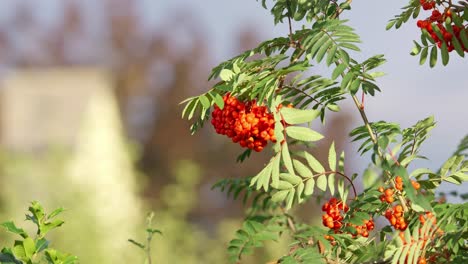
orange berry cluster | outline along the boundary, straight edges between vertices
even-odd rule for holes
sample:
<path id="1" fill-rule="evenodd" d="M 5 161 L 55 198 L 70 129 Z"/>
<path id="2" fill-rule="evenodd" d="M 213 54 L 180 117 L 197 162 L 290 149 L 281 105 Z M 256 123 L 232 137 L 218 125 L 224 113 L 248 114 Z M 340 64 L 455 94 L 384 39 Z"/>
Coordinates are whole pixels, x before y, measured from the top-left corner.
<path id="1" fill-rule="evenodd" d="M 394 202 L 394 190 L 392 188 L 388 188 L 384 190 L 384 188 L 383 187 L 379 187 L 379 192 L 384 193 L 380 196 L 380 200 L 383 202 L 386 202 L 390 204 Z"/>
<path id="2" fill-rule="evenodd" d="M 350 223 L 346 225 L 349 226 L 353 227 L 356 229 L 356 233 L 351 235 L 354 237 L 358 236 L 360 235 L 364 237 L 368 237 L 369 235 L 369 231 L 371 231 L 373 230 L 375 226 L 373 221 L 372 219 L 366 220 L 368 219 L 364 220 L 364 224 L 360 226 L 354 225 Z"/>
<path id="3" fill-rule="evenodd" d="M 212 118 L 211 122 L 217 133 L 228 136 L 235 143 L 239 143 L 241 147 L 249 148 L 258 152 L 262 151 L 269 141 L 276 142 L 276 139 L 274 133 L 274 124 L 275 122 L 272 114 L 268 112 L 267 106 L 259 106 L 255 100 L 247 102 L 243 102 L 228 94 L 223 96 L 224 104 L 224 109 L 220 109 L 216 104 L 212 113 Z"/>
<path id="4" fill-rule="evenodd" d="M 379 197 L 382 202 L 386 202 L 390 204 L 394 202 L 394 190 L 393 188 L 389 188 L 385 189 L 383 187 L 379 187 L 378 190 L 383 194 Z M 400 176 L 396 176 L 395 179 L 395 188 L 399 191 L 403 191 L 403 180 Z M 417 181 L 411 180 L 412 185 L 415 190 L 419 190 L 420 189 L 420 185 Z"/>
<path id="5" fill-rule="evenodd" d="M 331 198 L 331 199 L 322 206 L 322 211 L 326 212 L 322 217 L 322 221 L 323 225 L 327 227 L 336 231 L 338 231 L 342 226 L 342 221 L 344 217 L 343 218 L 342 212 L 345 213 L 349 211 L 349 207 L 339 200 L 334 197 Z"/>
<path id="6" fill-rule="evenodd" d="M 385 213 L 385 216 L 390 223 L 394 228 L 398 230 L 403 231 L 407 228 L 407 223 L 404 218 L 403 212 L 403 208 L 401 205 L 397 205 L 392 208 L 387 209 Z"/>
<path id="7" fill-rule="evenodd" d="M 342 213 L 345 213 L 349 211 L 349 207 L 343 204 L 343 202 L 333 197 L 322 206 L 322 211 L 326 212 L 322 217 L 322 221 L 323 225 L 335 231 L 335 233 L 341 233 L 339 230 L 343 225 L 342 221 L 344 217 Z M 364 224 L 360 226 L 349 223 L 345 224 L 356 229 L 356 233 L 352 234 L 353 238 L 360 235 L 364 237 L 369 237 L 369 231 L 374 230 L 374 223 L 372 219 L 364 220 Z M 333 241 L 333 237 L 329 236 L 324 237 L 329 240 Z"/>
<path id="8" fill-rule="evenodd" d="M 467 34 L 466 30 L 456 25 L 451 25 L 451 27 L 453 34 L 448 31 L 444 25 L 445 18 L 453 16 L 449 8 L 443 14 L 435 8 L 435 2 L 433 1 L 419 0 L 424 10 L 428 10 L 433 9 L 431 16 L 424 20 L 417 20 L 417 26 L 422 29 L 426 29 L 429 33 L 431 37 L 436 43 L 439 49 L 442 45 L 443 40 L 447 45 L 447 50 L 450 52 L 454 50 L 453 37 L 457 38 L 458 41 L 465 52 L 468 52 L 468 47 L 464 47 L 459 34 Z M 442 34 L 443 38 L 444 39 L 440 39 L 434 31 L 432 23 L 436 23 L 436 25 Z"/>
<path id="9" fill-rule="evenodd" d="M 403 191 L 403 180 L 400 176 L 396 176 L 395 181 L 395 188 L 400 191 Z M 415 190 L 419 190 L 420 189 L 420 185 L 417 181 L 411 180 L 412 185 Z"/>

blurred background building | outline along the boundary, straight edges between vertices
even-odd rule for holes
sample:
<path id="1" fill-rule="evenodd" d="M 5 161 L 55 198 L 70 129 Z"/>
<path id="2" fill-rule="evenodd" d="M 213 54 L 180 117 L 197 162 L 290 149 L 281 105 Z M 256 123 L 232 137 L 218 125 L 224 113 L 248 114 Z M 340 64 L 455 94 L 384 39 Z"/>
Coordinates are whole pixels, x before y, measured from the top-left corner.
<path id="1" fill-rule="evenodd" d="M 190 136 L 188 123 L 180 118 L 181 109 L 179 102 L 208 88 L 206 78 L 213 66 L 243 50 L 254 47 L 261 39 L 287 33 L 284 26 L 273 26 L 271 16 L 255 1 L 184 0 L 164 1 L 138 0 L 1 0 L 0 13 L 0 221 L 12 217 L 21 221 L 28 202 L 39 199 L 48 208 L 59 206 L 67 207 L 65 227 L 54 236 L 57 245 L 79 256 L 82 263 L 137 263 L 143 257 L 125 239 L 144 237 L 143 219 L 146 211 L 156 211 L 155 226 L 165 234 L 155 240 L 155 257 L 158 263 L 225 263 L 225 247 L 243 216 L 241 203 L 225 198 L 224 194 L 209 189 L 221 177 L 240 177 L 257 173 L 267 159 L 267 154 L 256 154 L 241 166 L 235 163 L 235 157 L 243 151 L 207 126 L 194 136 Z M 385 2 L 386 10 L 381 10 L 381 3 L 352 3 L 356 10 L 350 15 L 351 23 L 364 36 L 363 57 L 385 52 L 390 62 L 383 68 L 390 74 L 381 81 L 385 96 L 368 100 L 367 104 L 372 120 L 388 119 L 408 126 L 432 112 L 440 123 L 429 146 L 425 148 L 434 163 L 422 164 L 435 169 L 449 154 L 468 129 L 468 125 L 452 115 L 468 116 L 468 110 L 462 102 L 468 97 L 468 80 L 461 79 L 452 87 L 446 87 L 443 78 L 457 78 L 467 66 L 462 60 L 453 59 L 448 67 L 431 70 L 417 67 L 417 61 L 407 55 L 418 29 L 409 27 L 398 32 L 384 32 L 385 23 L 406 1 Z M 318 145 L 316 156 L 322 157 L 332 139 L 337 140 L 338 149 L 347 151 L 347 170 L 361 172 L 367 165 L 367 160 L 350 154 L 358 147 L 343 140 L 349 131 L 360 123 L 356 113 L 345 104 L 343 114 L 331 114 L 324 131 L 328 141 Z M 281 241 L 268 247 L 245 263 L 265 262 L 281 255 L 280 246 L 288 241 Z M 301 216 L 312 221 L 317 214 L 314 204 L 306 204 Z M 0 248 L 7 235 L 1 232 Z"/>

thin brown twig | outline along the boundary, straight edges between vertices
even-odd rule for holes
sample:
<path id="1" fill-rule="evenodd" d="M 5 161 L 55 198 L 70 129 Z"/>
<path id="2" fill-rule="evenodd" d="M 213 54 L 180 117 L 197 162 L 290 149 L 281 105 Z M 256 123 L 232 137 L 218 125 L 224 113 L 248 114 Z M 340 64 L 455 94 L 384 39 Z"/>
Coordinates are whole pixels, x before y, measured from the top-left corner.
<path id="1" fill-rule="evenodd" d="M 353 189 L 354 197 L 358 196 L 357 195 L 357 192 L 353 183 L 351 179 L 346 175 L 338 171 L 325 171 L 325 172 L 314 175 L 314 177 L 318 177 L 323 175 L 336 174 L 337 174 L 348 180 L 351 185 L 352 189 Z M 305 180 L 307 180 L 306 178 Z"/>
<path id="2" fill-rule="evenodd" d="M 399 161 L 398 161 L 390 148 L 388 147 L 387 149 L 390 155 L 394 161 L 399 167 L 400 165 Z"/>
<path id="3" fill-rule="evenodd" d="M 295 45 L 293 38 L 292 22 L 291 19 L 291 9 L 290 2 L 291 1 L 287 0 L 287 4 L 288 14 L 287 13 L 288 18 L 289 32 L 290 46 L 294 47 Z"/>

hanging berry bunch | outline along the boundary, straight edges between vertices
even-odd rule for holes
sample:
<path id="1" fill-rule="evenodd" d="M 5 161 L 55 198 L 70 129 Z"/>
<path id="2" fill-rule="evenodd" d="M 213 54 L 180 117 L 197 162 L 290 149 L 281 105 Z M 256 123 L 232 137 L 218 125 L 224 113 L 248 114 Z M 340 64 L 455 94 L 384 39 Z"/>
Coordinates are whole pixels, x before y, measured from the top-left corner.
<path id="1" fill-rule="evenodd" d="M 357 225 L 350 223 L 343 223 L 344 215 L 349 211 L 349 207 L 340 200 L 333 197 L 322 206 L 322 211 L 326 212 L 322 217 L 322 222 L 324 226 L 334 230 L 334 233 L 344 233 L 340 230 L 344 226 L 348 227 L 352 227 L 356 231 L 351 233 L 352 236 L 355 237 L 360 235 L 364 237 L 369 237 L 369 231 L 372 231 L 374 228 L 374 223 L 372 219 L 365 219 L 362 225 Z M 334 239 L 330 236 L 326 236 L 327 239 L 332 240 Z"/>
<path id="2" fill-rule="evenodd" d="M 435 66 L 440 58 L 443 65 L 447 65 L 453 50 L 459 57 L 465 57 L 465 53 L 468 52 L 468 5 L 466 1 L 436 0 L 411 0 L 409 4 L 403 8 L 402 13 L 391 19 L 387 25 L 387 30 L 393 27 L 397 29 L 407 22 L 411 17 L 415 19 L 419 16 L 420 12 L 424 14 L 424 17 L 416 22 L 417 27 L 421 29 L 420 42 L 414 41 L 415 45 L 411 52 L 411 56 L 420 55 L 419 62 L 421 65 L 428 61 L 431 68 Z"/>
<path id="3" fill-rule="evenodd" d="M 419 28 L 427 30 L 431 37 L 435 42 L 440 49 L 444 41 L 446 43 L 448 52 L 454 51 L 456 44 L 460 45 L 462 50 L 467 53 L 468 49 L 462 42 L 460 34 L 466 34 L 466 31 L 462 31 L 461 27 L 454 24 L 451 20 L 452 16 L 452 12 L 450 9 L 446 9 L 442 14 L 435 5 L 435 1 L 420 0 L 421 5 L 424 10 L 432 10 L 432 14 L 424 20 L 418 20 L 417 25 Z M 440 32 L 438 35 L 435 28 L 434 28 L 434 24 Z M 455 42 L 453 38 L 457 38 Z"/>
<path id="4" fill-rule="evenodd" d="M 392 226 L 397 230 L 403 231 L 408 227 L 408 223 L 405 219 L 403 207 L 401 204 L 397 204 L 392 207 L 387 209 L 384 215 Z M 401 176 L 396 176 L 394 182 L 395 188 L 391 187 L 391 188 L 384 189 L 381 185 L 378 190 L 383 194 L 380 196 L 380 200 L 387 203 L 391 206 L 395 201 L 395 192 L 399 193 L 403 192 L 403 180 Z M 411 183 L 414 189 L 417 190 L 420 188 L 420 184 L 417 181 L 411 180 Z"/>
<path id="5" fill-rule="evenodd" d="M 255 100 L 246 102 L 240 101 L 235 97 L 228 94 L 223 97 L 224 103 L 224 108 L 220 109 L 216 104 L 212 113 L 212 118 L 211 122 L 218 134 L 225 135 L 232 139 L 233 143 L 238 143 L 242 147 L 251 149 L 257 152 L 262 151 L 269 141 L 276 142 L 276 139 L 274 133 L 274 124 L 275 122 L 272 114 L 268 112 L 267 106 L 258 105 Z"/>

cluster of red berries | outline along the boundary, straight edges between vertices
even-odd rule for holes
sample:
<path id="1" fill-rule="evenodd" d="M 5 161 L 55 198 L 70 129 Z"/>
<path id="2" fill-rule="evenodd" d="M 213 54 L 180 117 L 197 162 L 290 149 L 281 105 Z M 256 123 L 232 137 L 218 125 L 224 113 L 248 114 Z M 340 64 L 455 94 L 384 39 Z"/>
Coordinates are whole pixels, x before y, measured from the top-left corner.
<path id="1" fill-rule="evenodd" d="M 372 219 L 364 220 L 364 224 L 360 226 L 354 225 L 350 223 L 351 224 L 346 224 L 356 229 L 356 233 L 352 234 L 353 237 L 359 236 L 360 235 L 364 237 L 368 237 L 369 235 L 369 231 L 371 231 L 373 230 L 375 226 L 373 221 Z"/>
<path id="2" fill-rule="evenodd" d="M 260 152 L 267 145 L 268 141 L 277 142 L 274 133 L 274 124 L 275 122 L 272 114 L 268 112 L 267 106 L 258 105 L 255 100 L 247 102 L 243 102 L 228 94 L 222 97 L 225 105 L 223 109 L 220 109 L 216 104 L 212 113 L 212 118 L 211 122 L 217 133 L 228 136 L 235 143 L 239 143 L 241 147 L 245 147 Z"/>
<path id="3" fill-rule="evenodd" d="M 322 211 L 326 212 L 322 217 L 322 221 L 323 225 L 327 227 L 336 231 L 338 231 L 342 226 L 342 221 L 344 217 L 343 217 L 342 213 L 345 213 L 349 211 L 349 207 L 346 205 L 341 201 L 333 197 L 331 199 L 322 206 Z"/>
<path id="4" fill-rule="evenodd" d="M 435 1 L 420 0 L 421 5 L 424 10 L 428 10 L 433 9 L 431 16 L 424 20 L 417 20 L 417 26 L 422 29 L 426 29 L 436 43 L 439 49 L 444 41 L 447 45 L 447 50 L 450 52 L 454 50 L 453 39 L 455 36 L 463 49 L 466 53 L 468 51 L 468 47 L 464 47 L 464 46 L 460 38 L 460 34 L 466 34 L 465 30 L 456 25 L 451 25 L 451 27 L 453 34 L 449 32 L 443 24 L 446 18 L 452 16 L 452 13 L 449 8 L 446 12 L 442 13 L 435 8 Z M 439 38 L 435 32 L 432 23 L 436 23 L 436 25 L 442 34 L 443 39 Z"/>
<path id="5" fill-rule="evenodd" d="M 435 8 L 435 3 L 436 5 L 435 1 L 421 0 L 419 1 L 424 11 L 425 10 L 429 10 Z"/>
<path id="6" fill-rule="evenodd" d="M 392 208 L 387 209 L 385 213 L 385 216 L 392 226 L 397 230 L 404 231 L 407 227 L 407 223 L 404 218 L 404 214 L 402 205 L 397 205 Z"/>
<path id="7" fill-rule="evenodd" d="M 344 217 L 343 214 L 349 211 L 349 207 L 339 200 L 333 197 L 322 206 L 322 211 L 326 212 L 322 217 L 322 221 L 323 225 L 335 231 L 335 233 L 342 233 L 339 231 L 343 225 L 342 221 Z M 374 230 L 374 223 L 372 219 L 364 220 L 364 224 L 360 226 L 348 223 L 346 225 L 354 228 L 357 231 L 351 235 L 354 237 L 358 236 L 369 237 L 369 231 Z M 332 236 L 326 236 L 325 238 L 332 241 L 334 240 Z"/>

